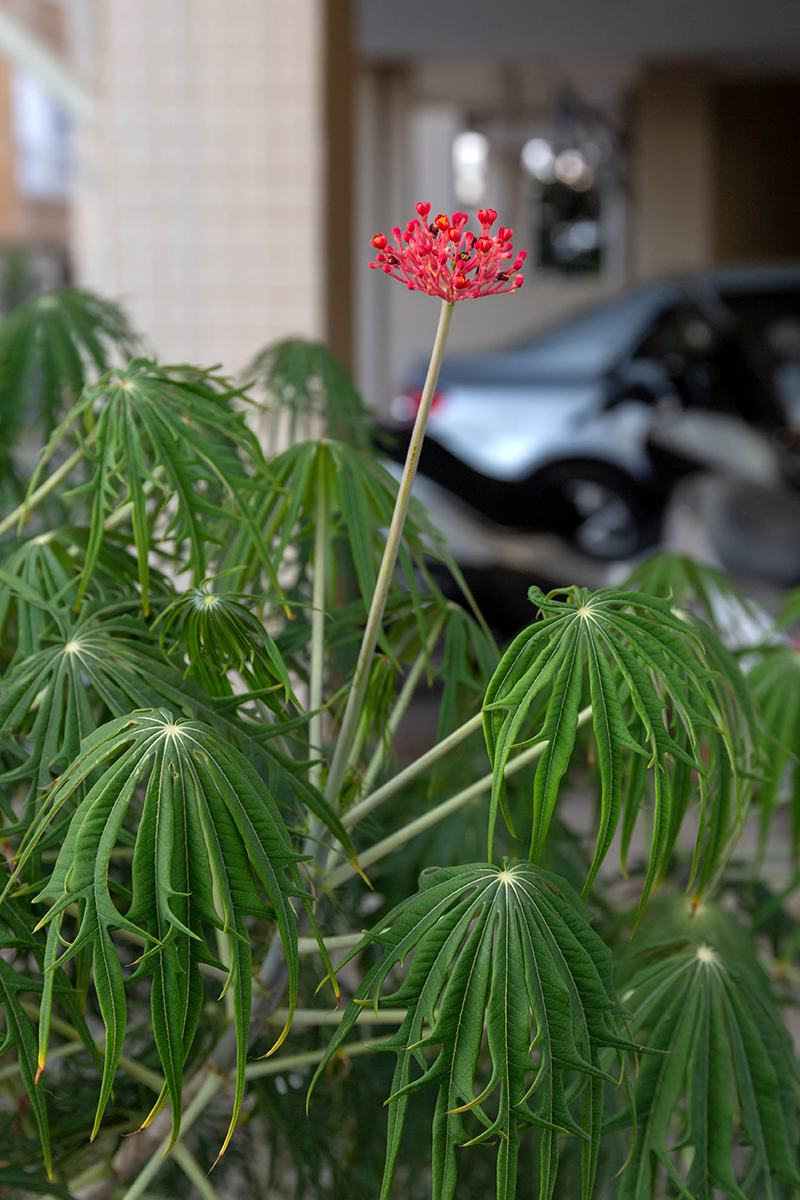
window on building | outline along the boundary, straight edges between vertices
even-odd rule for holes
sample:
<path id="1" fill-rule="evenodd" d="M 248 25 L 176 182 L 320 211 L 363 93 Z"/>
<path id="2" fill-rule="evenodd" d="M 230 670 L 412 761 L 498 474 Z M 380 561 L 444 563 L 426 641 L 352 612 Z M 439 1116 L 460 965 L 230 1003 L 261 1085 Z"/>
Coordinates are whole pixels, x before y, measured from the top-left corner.
<path id="1" fill-rule="evenodd" d="M 12 77 L 12 116 L 15 147 L 15 181 L 20 194 L 34 200 L 63 201 L 68 197 L 70 181 L 70 122 L 67 114 L 36 76 L 26 70 L 17 70 Z"/>

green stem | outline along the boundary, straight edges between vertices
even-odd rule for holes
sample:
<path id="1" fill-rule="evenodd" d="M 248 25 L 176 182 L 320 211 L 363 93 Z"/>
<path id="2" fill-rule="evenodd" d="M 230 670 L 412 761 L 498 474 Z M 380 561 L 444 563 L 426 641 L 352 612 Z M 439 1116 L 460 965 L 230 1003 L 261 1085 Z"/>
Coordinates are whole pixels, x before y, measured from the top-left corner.
<path id="1" fill-rule="evenodd" d="M 409 672 L 386 725 L 386 736 L 382 738 L 374 753 L 363 778 L 363 786 L 368 792 L 383 763 L 387 748 L 392 743 L 400 723 L 412 699 L 423 670 L 441 633 L 444 623 L 444 618 L 434 625 L 426 644 L 426 648 L 419 653 Z M 357 807 L 361 814 L 375 807 L 375 803 L 370 803 L 377 791 L 349 811 L 353 813 Z M 341 849 L 337 842 L 330 850 L 326 864 L 326 870 L 330 870 Z M 361 806 L 368 803 L 371 807 L 366 810 Z"/>
<path id="2" fill-rule="evenodd" d="M 321 710 L 323 701 L 324 666 L 325 609 L 327 584 L 326 573 L 328 546 L 328 504 L 325 463 L 322 452 L 318 452 L 317 488 L 314 545 L 311 638 L 311 654 L 309 692 L 309 708 L 312 714 L 309 721 L 309 758 L 321 760 L 323 745 L 323 715 Z M 322 768 L 322 762 L 316 762 L 310 769 L 309 776 L 311 783 L 318 787 Z"/>
<path id="3" fill-rule="evenodd" d="M 22 519 L 54 490 L 71 472 L 84 456 L 83 448 L 79 448 L 70 455 L 60 467 L 21 504 L 0 522 L 0 537 L 18 521 Z"/>
<path id="4" fill-rule="evenodd" d="M 385 760 L 387 747 L 391 745 L 400 723 L 408 708 L 427 662 L 440 637 L 444 624 L 444 617 L 435 623 L 428 638 L 425 649 L 420 651 L 407 676 L 387 723 L 385 736 L 377 747 L 363 777 L 363 788 L 368 791 L 372 786 Z"/>
<path id="5" fill-rule="evenodd" d="M 314 1051 L 263 1061 L 259 1061 L 247 1066 L 245 1072 L 247 1081 L 318 1063 L 326 1053 L 326 1049 Z M 353 1043 L 347 1043 L 341 1047 L 340 1053 L 345 1054 L 349 1058 L 367 1053 L 392 1040 L 397 1035 L 393 1034 L 378 1038 L 373 1038 Z"/>
<path id="6" fill-rule="evenodd" d="M 351 808 L 342 816 L 342 822 L 346 828 L 351 828 L 365 815 L 400 791 L 403 787 L 421 774 L 440 758 L 482 727 L 482 713 L 478 713 L 468 721 L 409 765 L 388 781 Z"/>
<path id="7" fill-rule="evenodd" d="M 293 1018 L 293 1024 L 299 1027 L 322 1026 L 339 1026 L 345 1014 L 344 1010 L 331 1012 L 311 1009 L 296 1009 Z M 399 1008 L 379 1009 L 377 1014 L 369 1004 L 356 1019 L 356 1023 L 398 1025 L 406 1018 L 407 1010 Z M 288 1009 L 278 1008 L 267 1019 L 267 1023 L 283 1025 L 288 1017 Z"/>
<path id="8" fill-rule="evenodd" d="M 453 309 L 452 302 L 443 301 L 434 346 L 397 496 L 395 507 L 371 604 L 341 728 L 328 778 L 325 794 L 329 802 L 336 807 L 356 733 L 369 677 L 370 667 L 380 631 L 384 611 L 389 592 L 428 419 L 437 383 Z"/>
<path id="9" fill-rule="evenodd" d="M 182 1116 L 181 1127 L 181 1137 L 185 1135 L 213 1097 L 226 1082 L 224 1077 L 211 1071 Z M 165 1155 L 171 1139 L 168 1134 L 162 1141 L 132 1184 L 125 1192 L 121 1200 L 139 1200 L 154 1177 L 165 1163 Z"/>
<path id="10" fill-rule="evenodd" d="M 219 1200 L 218 1194 L 211 1184 L 207 1176 L 189 1149 L 182 1141 L 178 1141 L 173 1148 L 172 1155 L 187 1177 L 197 1190 L 203 1200 Z"/>
<path id="11" fill-rule="evenodd" d="M 494 774 L 489 773 L 457 794 L 358 855 L 359 866 L 364 870 L 405 844 L 418 834 L 428 829 L 485 792 L 490 790 Z M 532 746 L 507 763 L 504 774 L 508 777 L 540 757 L 548 743 L 546 740 Z M 356 873 L 349 863 L 344 863 L 324 879 L 325 888 L 332 890 Z M 578 725 L 584 725 L 591 717 L 592 709 L 590 705 L 581 711 L 578 718 Z"/>

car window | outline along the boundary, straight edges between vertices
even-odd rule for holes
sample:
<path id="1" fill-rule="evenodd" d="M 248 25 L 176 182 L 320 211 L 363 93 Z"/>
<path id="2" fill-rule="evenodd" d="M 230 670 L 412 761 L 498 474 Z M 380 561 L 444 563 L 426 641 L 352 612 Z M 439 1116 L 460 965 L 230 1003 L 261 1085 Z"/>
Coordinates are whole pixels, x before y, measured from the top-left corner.
<path id="1" fill-rule="evenodd" d="M 722 292 L 723 300 L 734 315 L 739 327 L 747 338 L 757 349 L 771 374 L 773 383 L 786 413 L 789 424 L 800 429 L 800 289 L 787 287 L 760 292 L 742 291 Z"/>
<path id="2" fill-rule="evenodd" d="M 666 308 L 635 351 L 634 361 L 649 360 L 659 362 L 685 406 L 736 415 L 751 423 L 773 428 L 785 423 L 784 409 L 775 391 L 775 382 L 760 353 L 737 319 L 732 323 L 716 320 L 713 311 L 708 314 L 691 299 L 686 300 Z"/>
<path id="3" fill-rule="evenodd" d="M 738 324 L 743 333 L 774 359 L 800 358 L 800 289 L 787 288 L 765 292 L 721 292 L 722 299 L 735 316 Z"/>
<path id="4" fill-rule="evenodd" d="M 568 320 L 528 341 L 510 348 L 506 353 L 519 366 L 524 361 L 530 368 L 542 373 L 566 373 L 585 376 L 599 375 L 612 367 L 622 354 L 628 354 L 652 321 L 663 297 L 662 289 L 644 288 Z"/>

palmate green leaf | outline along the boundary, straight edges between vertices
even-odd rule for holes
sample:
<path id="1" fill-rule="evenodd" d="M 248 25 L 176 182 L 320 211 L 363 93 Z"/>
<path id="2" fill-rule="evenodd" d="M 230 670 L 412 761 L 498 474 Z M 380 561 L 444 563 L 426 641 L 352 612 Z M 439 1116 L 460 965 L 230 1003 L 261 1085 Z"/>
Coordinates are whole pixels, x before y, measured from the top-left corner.
<path id="1" fill-rule="evenodd" d="M 234 522 L 243 529 L 258 561 L 274 582 L 272 558 L 255 519 L 253 495 L 264 484 L 268 474 L 258 443 L 231 401 L 241 393 L 222 378 L 210 372 L 187 367 L 163 367 L 145 359 L 134 359 L 126 370 L 108 373 L 97 385 L 86 390 L 65 421 L 54 432 L 28 490 L 35 490 L 41 471 L 58 447 L 74 436 L 83 446 L 89 466 L 89 481 L 72 494 L 86 497 L 91 506 L 90 533 L 77 599 L 82 599 L 94 574 L 105 535 L 105 523 L 113 509 L 129 503 L 132 535 L 138 559 L 143 611 L 149 612 L 149 551 L 158 544 L 179 555 L 185 554 L 197 586 L 205 579 L 210 546 L 219 541 L 223 522 Z M 80 434 L 81 421 L 92 426 L 86 437 Z M 153 526 L 161 513 L 164 518 L 156 536 Z"/>
<path id="2" fill-rule="evenodd" d="M 663 869 L 674 841 L 672 767 L 679 763 L 703 780 L 709 768 L 700 757 L 701 741 L 726 758 L 733 801 L 720 828 L 720 812 L 709 812 L 711 793 L 701 788 L 701 820 L 697 836 L 696 866 L 703 850 L 702 881 L 707 883 L 743 819 L 754 722 L 750 698 L 736 662 L 711 631 L 693 620 L 674 615 L 667 601 L 632 592 L 567 589 L 546 596 L 534 587 L 529 595 L 542 611 L 542 619 L 519 635 L 504 654 L 485 695 L 484 730 L 494 774 L 489 826 L 489 856 L 498 808 L 505 805 L 504 772 L 511 751 L 531 741 L 547 741 L 535 772 L 532 805 L 531 861 L 538 861 L 575 743 L 580 709 L 589 693 L 600 785 L 600 818 L 594 858 L 584 890 L 588 892 L 611 845 L 623 806 L 623 781 L 628 778 L 624 832 L 628 838 L 644 795 L 643 760 L 652 770 L 654 793 L 653 831 L 642 905 Z M 546 696 L 544 715 L 533 731 L 526 725 L 534 703 Z"/>
<path id="3" fill-rule="evenodd" d="M 89 530 L 70 526 L 62 526 L 17 544 L 0 564 L 0 628 L 9 640 L 9 620 L 16 616 L 16 658 L 23 658 L 42 649 L 44 632 L 53 624 L 47 610 L 50 605 L 62 606 L 75 604 L 83 559 L 88 545 Z M 124 546 L 106 538 L 98 560 L 94 578 L 95 588 L 101 596 L 108 599 L 131 595 L 138 577 L 138 567 L 135 559 Z M 151 569 L 151 578 L 163 594 L 171 590 L 161 573 Z"/>
<path id="4" fill-rule="evenodd" d="M 180 1128 L 182 1074 L 204 998 L 199 962 L 221 966 L 209 943 L 208 929 L 218 928 L 230 937 L 231 955 L 228 984 L 233 994 L 238 1056 L 233 1112 L 224 1151 L 241 1108 L 251 1001 L 251 952 L 246 918 L 252 915 L 274 919 L 284 948 L 288 973 L 287 1001 L 290 1015 L 273 1051 L 288 1034 L 298 994 L 297 928 L 291 900 L 300 899 L 316 932 L 309 895 L 302 889 L 297 867 L 300 860 L 268 789 L 244 756 L 200 722 L 177 720 L 164 709 L 139 712 L 106 724 L 84 740 L 80 755 L 47 794 L 21 848 L 7 893 L 64 807 L 90 778 L 94 780 L 70 820 L 52 875 L 38 891 L 37 900 L 51 904 L 39 925 L 48 929 L 40 1023 L 40 1063 L 45 1064 L 54 972 L 89 946 L 93 956 L 93 985 L 106 1030 L 106 1051 L 95 1125 L 97 1133 L 111 1090 L 126 1032 L 127 1010 L 123 969 L 113 935 L 119 929 L 146 939 L 146 948 L 133 978 L 152 975 L 151 1004 L 153 1032 L 173 1110 L 173 1143 Z M 109 862 L 138 789 L 145 788 L 144 804 L 136 826 L 132 874 L 133 897 L 127 914 L 114 904 L 109 885 Z M 80 913 L 76 934 L 68 941 L 62 926 L 65 910 L 77 903 Z"/>
<path id="5" fill-rule="evenodd" d="M 312 546 L 317 516 L 317 486 L 321 477 L 325 478 L 328 500 L 331 594 L 340 594 L 342 584 L 352 593 L 355 582 L 366 614 L 373 591 L 397 494 L 397 481 L 368 453 L 340 441 L 298 443 L 271 461 L 270 470 L 275 489 L 265 492 L 256 517 L 266 542 L 272 545 L 275 561 L 284 561 L 290 547 L 308 558 Z M 456 578 L 474 615 L 487 637 L 486 625 L 440 532 L 434 527 L 421 505 L 412 498 L 399 552 L 396 585 L 413 603 L 420 636 L 424 638 L 428 631 L 422 612 L 425 597 L 432 594 L 443 607 L 445 602 L 428 566 L 431 561 L 440 562 Z M 219 561 L 233 589 L 242 591 L 249 585 L 260 586 L 261 569 L 244 532 L 232 537 L 229 552 Z M 389 654 L 389 644 L 382 637 L 381 649 Z M 339 559 L 339 549 L 343 550 L 344 565 Z"/>
<path id="6" fill-rule="evenodd" d="M 364 977 L 312 1081 L 312 1087 L 366 1005 L 404 1007 L 408 1013 L 393 1041 L 382 1046 L 398 1054 L 390 1105 L 386 1163 L 381 1200 L 389 1195 L 408 1099 L 415 1092 L 433 1085 L 439 1089 L 433 1124 L 433 1200 L 451 1200 L 456 1186 L 456 1149 L 497 1139 L 497 1197 L 514 1200 L 520 1127 L 541 1129 L 541 1199 L 549 1200 L 555 1183 L 559 1134 L 568 1133 L 585 1139 L 583 1195 L 591 1194 L 602 1105 L 600 1047 L 615 1047 L 619 1052 L 635 1048 L 626 1036 L 612 984 L 610 954 L 588 923 L 584 907 L 564 881 L 529 864 L 504 860 L 502 866 L 476 864 L 424 871 L 418 893 L 398 905 L 346 958 L 346 962 L 374 942 L 383 950 L 379 961 Z M 391 995 L 380 995 L 387 978 L 414 951 L 405 979 Z M 485 1032 L 492 1064 L 487 1079 L 478 1076 Z M 586 1098 L 581 1121 L 577 1123 L 570 1105 L 580 1094 Z M 440 1047 L 432 1062 L 422 1051 Z"/>
<path id="7" fill-rule="evenodd" d="M 291 443 L 313 437 L 317 431 L 314 427 L 322 423 L 326 436 L 366 450 L 369 443 L 369 416 L 348 372 L 323 344 L 299 338 L 289 338 L 264 348 L 254 357 L 244 374 L 263 387 L 268 405 L 276 417 L 283 412 L 288 415 L 288 436 Z"/>
<path id="8" fill-rule="evenodd" d="M 116 357 L 126 361 L 134 353 L 138 341 L 122 309 L 116 304 L 86 290 L 65 287 L 20 304 L 0 323 L 0 444 L 5 452 L 25 428 L 40 422 L 46 438 L 68 406 L 77 401 L 86 383 L 109 369 Z"/>
<path id="9" fill-rule="evenodd" d="M 697 1200 L 712 1200 L 720 1193 L 738 1200 L 750 1196 L 776 1197 L 783 1194 L 781 1184 L 800 1190 L 797 1162 L 798 1142 L 798 1077 L 791 1039 L 780 1021 L 766 981 L 753 955 L 697 938 L 657 952 L 655 961 L 634 976 L 623 1000 L 634 1012 L 632 1027 L 636 1036 L 657 1053 L 642 1058 L 633 1099 L 636 1116 L 636 1129 L 631 1158 L 620 1180 L 618 1200 L 648 1200 L 661 1191 L 660 1172 L 683 1194 Z M 618 1128 L 631 1120 L 630 1111 L 614 1122 Z M 690 1153 L 691 1167 L 680 1171 Z"/>
<path id="10" fill-rule="evenodd" d="M 130 616 L 131 603 L 99 607 L 86 606 L 78 618 L 70 609 L 52 610 L 51 632 L 45 636 L 45 648 L 12 666 L 0 682 L 0 735 L 14 732 L 29 750 L 22 761 L 0 777 L 1 782 L 30 779 L 37 788 L 49 787 L 55 774 L 76 757 L 83 739 L 107 716 L 121 717 L 138 708 L 168 705 L 183 715 L 202 719 L 228 740 L 233 740 L 254 762 L 259 761 L 284 798 L 298 801 L 319 819 L 343 847 L 350 861 L 357 865 L 353 842 L 320 791 L 303 778 L 306 763 L 292 760 L 272 747 L 271 741 L 284 730 L 292 730 L 297 721 L 258 725 L 214 707 L 214 701 L 195 684 L 163 662 L 154 632 L 139 617 Z M 6 837 L 17 830 L 13 826 L 4 830 Z M 24 828 L 31 815 L 27 812 L 21 824 Z"/>
<path id="11" fill-rule="evenodd" d="M 183 711 L 193 710 L 189 696 L 181 697 L 182 676 L 160 663 L 156 646 L 142 620 L 130 617 L 131 603 L 93 608 L 86 607 L 78 618 L 68 609 L 55 610 L 46 647 L 13 665 L 0 684 L 0 732 L 13 732 L 30 743 L 30 752 L 25 762 L 4 777 L 8 780 L 30 778 L 40 787 L 50 786 L 55 771 L 63 769 L 78 753 L 82 740 L 97 727 L 97 710 L 119 717 L 135 709 L 183 699 Z"/>
<path id="12" fill-rule="evenodd" d="M 233 669 L 240 674 L 251 692 L 281 689 L 285 700 L 292 698 L 292 688 L 286 665 L 274 641 L 258 618 L 247 605 L 253 602 L 252 597 L 240 593 L 211 592 L 205 585 L 201 588 L 193 588 L 169 603 L 159 618 L 162 624 L 162 650 L 168 637 L 186 652 L 191 670 L 209 695 L 227 696 L 234 693 L 226 672 Z"/>

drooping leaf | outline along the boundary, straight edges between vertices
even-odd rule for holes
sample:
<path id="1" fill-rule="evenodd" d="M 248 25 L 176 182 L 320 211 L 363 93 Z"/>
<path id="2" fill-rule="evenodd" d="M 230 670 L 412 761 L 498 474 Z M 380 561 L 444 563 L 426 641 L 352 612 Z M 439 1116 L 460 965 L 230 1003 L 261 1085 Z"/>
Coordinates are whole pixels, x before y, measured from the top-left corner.
<path id="1" fill-rule="evenodd" d="M 44 960 L 45 942 L 43 935 L 33 933 L 30 908 L 26 899 L 8 897 L 0 913 L 0 995 L 5 1025 L 5 1035 L 0 1042 L 0 1057 L 13 1047 L 16 1053 L 19 1071 L 38 1130 L 47 1172 L 51 1171 L 50 1133 L 48 1121 L 46 1095 L 38 1086 L 39 1070 L 37 1033 L 21 998 L 27 993 L 41 994 L 43 990 L 42 978 L 30 973 L 30 964 L 35 962 L 40 971 Z M 95 1066 L 100 1067 L 101 1061 L 74 990 L 63 971 L 59 969 L 52 978 L 51 992 L 58 997 Z"/>
<path id="2" fill-rule="evenodd" d="M 79 618 L 69 609 L 53 610 L 52 630 L 45 636 L 45 648 L 13 665 L 0 682 L 0 735 L 12 732 L 29 744 L 23 760 L 0 777 L 5 783 L 28 778 L 39 788 L 50 786 L 53 776 L 76 757 L 82 740 L 107 716 L 122 717 L 134 709 L 168 705 L 186 716 L 200 718 L 243 749 L 252 761 L 259 761 L 267 775 L 280 790 L 282 800 L 302 802 L 336 838 L 352 863 L 357 862 L 352 840 L 319 790 L 303 778 L 305 764 L 278 751 L 270 742 L 283 731 L 293 731 L 298 719 L 266 725 L 240 719 L 221 708 L 194 682 L 163 662 L 155 635 L 140 617 L 131 617 L 129 604 L 85 608 Z M 3 830 L 7 837 L 14 827 Z"/>
<path id="3" fill-rule="evenodd" d="M 46 439 L 69 405 L 76 403 L 85 385 L 110 368 L 116 358 L 126 361 L 135 351 L 138 340 L 120 306 L 87 290 L 65 287 L 21 303 L 0 323 L 0 442 L 3 464 L 7 463 L 7 453 L 25 429 L 39 423 Z"/>
<path id="4" fill-rule="evenodd" d="M 74 436 L 83 447 L 90 477 L 74 494 L 86 497 L 91 506 L 89 539 L 77 597 L 80 601 L 93 577 L 105 535 L 105 524 L 113 510 L 129 505 L 132 538 L 138 558 L 143 610 L 149 612 L 149 553 L 157 542 L 179 556 L 185 549 L 196 586 L 205 578 L 210 547 L 220 541 L 222 524 L 232 522 L 244 530 L 258 560 L 273 580 L 272 557 L 255 518 L 253 497 L 268 475 L 258 442 L 231 401 L 241 393 L 226 380 L 208 371 L 186 367 L 163 367 L 143 359 L 134 359 L 126 370 L 108 373 L 97 385 L 86 390 L 65 421 L 54 432 L 29 487 L 29 495 L 38 482 L 42 470 L 58 447 Z M 92 427 L 85 436 L 80 433 L 80 423 L 87 420 Z M 157 535 L 153 526 L 163 513 Z"/>
<path id="5" fill-rule="evenodd" d="M 700 759 L 701 742 L 728 760 L 733 800 L 723 824 L 708 838 L 715 814 L 708 812 L 708 793 L 701 793 L 702 818 L 697 836 L 698 856 L 704 850 L 703 881 L 707 883 L 744 818 L 747 783 L 742 767 L 750 762 L 753 733 L 752 702 L 736 662 L 711 631 L 699 623 L 673 614 L 669 602 L 637 593 L 606 589 L 593 594 L 579 588 L 568 589 L 546 596 L 534 587 L 530 593 L 543 618 L 519 635 L 505 653 L 488 688 L 484 705 L 484 729 L 494 774 L 490 820 L 490 853 L 498 806 L 505 804 L 504 771 L 512 750 L 533 741 L 547 741 L 533 778 L 531 860 L 538 861 L 558 798 L 560 784 L 571 760 L 582 703 L 590 699 L 600 786 L 600 819 L 594 858 L 586 884 L 588 892 L 611 845 L 623 805 L 623 780 L 628 777 L 625 820 L 628 837 L 644 795 L 643 786 L 630 787 L 641 768 L 634 761 L 643 756 L 651 768 L 654 788 L 653 833 L 642 905 L 666 864 L 673 810 L 671 764 L 682 763 L 702 781 L 712 769 Z M 526 726 L 535 699 L 546 696 L 544 714 L 532 731 Z"/>
<path id="6" fill-rule="evenodd" d="M 317 521 L 317 482 L 324 471 L 327 493 L 328 539 L 338 551 L 329 557 L 332 574 L 330 593 L 340 596 L 344 587 L 348 598 L 360 595 L 363 619 L 372 595 L 397 494 L 397 482 L 369 453 L 342 442 L 302 442 L 274 458 L 269 465 L 274 488 L 263 495 L 256 519 L 265 541 L 273 547 L 275 561 L 284 561 L 299 550 L 301 562 L 309 560 Z M 420 638 L 429 633 L 422 614 L 423 592 L 446 604 L 430 571 L 431 560 L 442 564 L 456 578 L 473 613 L 487 636 L 488 631 L 441 533 L 434 526 L 423 508 L 413 497 L 398 554 L 397 591 L 413 602 Z M 228 553 L 219 561 L 233 589 L 239 591 L 258 586 L 261 572 L 255 553 L 244 532 L 233 533 Z M 382 638 L 381 649 L 388 653 L 388 643 Z"/>
<path id="7" fill-rule="evenodd" d="M 285 434 L 290 442 L 307 439 L 321 434 L 363 449 L 368 448 L 369 438 L 368 414 L 348 372 L 323 344 L 298 338 L 289 338 L 267 347 L 256 355 L 244 373 L 246 378 L 253 378 L 264 390 L 267 407 L 273 418 L 272 424 L 277 426 L 281 413 L 288 417 Z M 275 442 L 282 431 L 278 428 L 275 432 Z"/>
<path id="8" fill-rule="evenodd" d="M 89 530 L 68 526 L 62 526 L 17 544 L 0 565 L 0 625 L 10 642 L 8 623 L 12 614 L 16 617 L 16 657 L 23 658 L 42 649 L 44 631 L 53 624 L 47 610 L 49 605 L 61 607 L 75 605 L 82 563 L 88 546 Z M 95 588 L 101 597 L 108 599 L 129 597 L 138 577 L 137 561 L 123 546 L 106 537 L 98 559 L 94 577 Z M 165 578 L 151 567 L 151 580 L 163 594 L 170 590 Z"/>
<path id="9" fill-rule="evenodd" d="M 231 959 L 227 982 L 233 994 L 238 1053 L 234 1109 L 226 1145 L 241 1108 L 251 1000 L 251 951 L 246 916 L 273 917 L 286 953 L 289 1018 L 273 1049 L 287 1036 L 298 997 L 297 930 L 291 900 L 300 899 L 316 932 L 309 895 L 301 888 L 297 865 L 300 861 L 269 791 L 245 757 L 199 722 L 176 720 L 167 710 L 150 710 L 109 722 L 84 740 L 80 755 L 46 796 L 20 850 L 7 893 L 68 801 L 86 780 L 95 779 L 71 817 L 52 875 L 38 890 L 37 899 L 51 904 L 39 925 L 48 929 L 40 1029 L 40 1055 L 46 1054 L 51 983 L 55 968 L 72 960 L 87 945 L 93 950 L 93 985 L 106 1029 L 106 1054 L 95 1125 L 97 1131 L 110 1094 L 126 1031 L 126 983 L 113 932 L 121 929 L 143 940 L 146 947 L 134 978 L 152 975 L 151 1000 L 153 1031 L 173 1110 L 173 1142 L 180 1128 L 182 1075 L 203 1000 L 200 961 L 222 968 L 208 941 L 208 927 L 217 928 L 230 937 Z M 144 807 L 136 824 L 130 909 L 124 915 L 113 901 L 109 883 L 109 861 L 139 787 L 145 787 Z M 78 903 L 81 913 L 75 938 L 68 942 L 61 926 L 66 909 Z"/>
<path id="10" fill-rule="evenodd" d="M 612 985 L 610 954 L 588 923 L 583 906 L 564 881 L 529 864 L 504 860 L 502 866 L 475 864 L 425 871 L 417 894 L 402 902 L 347 957 L 346 962 L 374 942 L 383 951 L 379 961 L 364 977 L 313 1079 L 311 1088 L 365 1007 L 404 1007 L 408 1012 L 395 1038 L 382 1046 L 398 1055 L 391 1096 L 386 1164 L 381 1200 L 389 1194 L 409 1096 L 423 1088 L 437 1086 L 432 1163 L 434 1200 L 451 1200 L 457 1179 L 456 1149 L 497 1139 L 497 1197 L 513 1200 L 520 1129 L 535 1127 L 542 1131 L 540 1196 L 549 1200 L 555 1183 L 559 1133 L 583 1137 L 591 1149 L 584 1162 L 584 1195 L 591 1193 L 603 1090 L 592 1086 L 606 1077 L 598 1064 L 600 1047 L 630 1050 Z M 413 950 L 411 964 L 401 985 L 389 995 L 380 994 L 390 972 L 401 966 Z M 571 1100 L 590 1091 L 592 1095 L 580 1124 L 573 1115 Z M 492 1065 L 484 1077 L 478 1065 L 485 1033 Z M 432 1061 L 422 1051 L 438 1047 Z"/>
<path id="11" fill-rule="evenodd" d="M 268 691 L 280 686 L 287 701 L 293 690 L 286 666 L 273 639 L 246 602 L 252 603 L 252 598 L 243 594 L 212 592 L 205 587 L 191 589 L 171 602 L 162 613 L 162 649 L 169 633 L 179 648 L 185 648 L 190 668 L 209 695 L 232 695 L 232 688 L 227 676 L 228 670 L 235 670 L 242 676 L 250 691 Z"/>
<path id="12" fill-rule="evenodd" d="M 798 1076 L 792 1043 L 778 1015 L 766 980 L 750 947 L 727 947 L 723 939 L 705 940 L 699 927 L 694 937 L 668 947 L 658 947 L 658 936 L 646 947 L 654 960 L 634 975 L 623 1000 L 633 1012 L 633 1034 L 658 1054 L 643 1056 L 634 1093 L 636 1129 L 631 1158 L 620 1180 L 619 1200 L 648 1200 L 661 1189 L 660 1172 L 683 1194 L 698 1200 L 712 1200 L 720 1193 L 738 1200 L 754 1194 L 772 1198 L 782 1194 L 778 1184 L 800 1189 L 797 1167 L 798 1143 Z M 615 1122 L 619 1127 L 631 1119 L 630 1110 Z M 687 1150 L 693 1153 L 688 1171 L 684 1168 Z"/>

